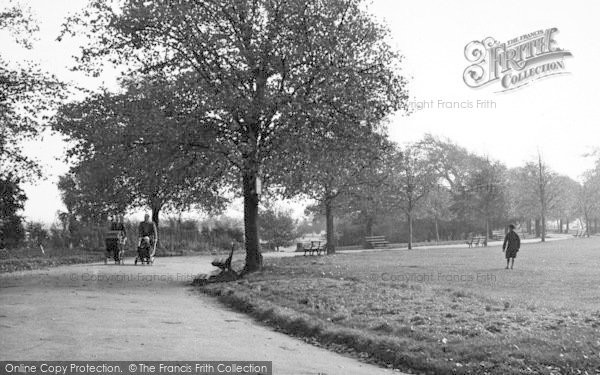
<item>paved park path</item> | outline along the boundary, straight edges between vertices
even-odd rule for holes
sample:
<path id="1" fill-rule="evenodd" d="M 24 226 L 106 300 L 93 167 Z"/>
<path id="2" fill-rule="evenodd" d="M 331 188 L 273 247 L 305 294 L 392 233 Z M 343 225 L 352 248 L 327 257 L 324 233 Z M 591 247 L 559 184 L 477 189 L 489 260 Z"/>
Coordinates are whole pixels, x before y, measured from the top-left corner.
<path id="1" fill-rule="evenodd" d="M 264 360 L 273 361 L 274 374 L 391 374 L 396 372 L 371 365 L 316 347 L 263 326 L 242 314 L 228 310 L 213 299 L 195 290 L 188 284 L 196 274 L 211 271 L 210 257 L 157 258 L 155 266 L 133 266 L 133 260 L 128 258 L 123 266 L 96 264 L 62 266 L 45 270 L 0 274 L 0 360 Z"/>

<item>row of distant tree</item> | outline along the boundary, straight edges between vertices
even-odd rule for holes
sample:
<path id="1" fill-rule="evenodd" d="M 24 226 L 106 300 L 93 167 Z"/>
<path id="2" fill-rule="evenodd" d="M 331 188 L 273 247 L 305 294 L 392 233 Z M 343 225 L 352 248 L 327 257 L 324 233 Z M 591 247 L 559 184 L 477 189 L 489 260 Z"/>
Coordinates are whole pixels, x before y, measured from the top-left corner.
<path id="1" fill-rule="evenodd" d="M 552 170 L 543 159 L 541 155 L 520 167 L 508 168 L 500 162 L 484 156 L 477 155 L 450 141 L 428 135 L 423 140 L 402 148 L 394 148 L 379 164 L 371 178 L 379 183 L 364 186 L 357 191 L 352 191 L 338 201 L 339 212 L 345 231 L 344 244 L 360 242 L 359 236 L 386 235 L 388 240 L 411 243 L 413 239 L 413 220 L 419 223 L 416 240 L 458 240 L 474 234 L 490 237 L 494 229 L 503 231 L 509 223 L 519 224 L 523 231 L 545 240 L 547 223 L 552 221 L 559 232 L 569 231 L 569 224 L 575 222 L 585 231 L 581 234 L 588 235 L 597 230 L 600 217 L 600 157 L 596 156 L 597 160 L 595 166 L 583 175 L 580 182 Z"/>
<path id="2" fill-rule="evenodd" d="M 44 223 L 27 221 L 26 223 L 17 220 L 8 227 L 11 234 L 1 248 L 7 248 L 14 254 L 25 256 L 39 256 L 43 255 L 66 256 L 77 254 L 83 251 L 104 251 L 106 234 L 108 229 L 107 223 L 99 224 L 91 222 L 79 221 L 70 226 L 64 221 L 55 222 L 49 225 Z M 184 252 L 212 252 L 218 250 L 230 250 L 232 246 L 238 250 L 243 244 L 244 238 L 243 221 L 225 216 L 201 220 L 185 219 L 170 217 L 162 222 L 160 228 L 159 255 L 172 254 Z M 264 247 L 276 251 L 282 246 L 289 246 L 300 233 L 301 225 L 287 212 L 277 212 L 271 209 L 260 212 L 260 232 Z M 133 250 L 138 239 L 137 234 L 138 222 L 126 220 L 124 224 L 127 238 L 128 248 Z"/>

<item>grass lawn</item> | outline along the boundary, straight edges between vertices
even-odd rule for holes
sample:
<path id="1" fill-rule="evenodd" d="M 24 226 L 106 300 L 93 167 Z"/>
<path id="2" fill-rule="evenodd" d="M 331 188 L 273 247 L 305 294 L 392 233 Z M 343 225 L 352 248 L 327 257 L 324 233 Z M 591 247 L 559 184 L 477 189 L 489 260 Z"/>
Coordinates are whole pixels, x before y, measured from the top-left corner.
<path id="1" fill-rule="evenodd" d="M 505 261 L 499 245 L 483 248 L 423 249 L 344 254 L 324 257 L 303 257 L 266 259 L 264 270 L 235 282 L 201 286 L 205 292 L 219 297 L 225 303 L 283 331 L 334 350 L 350 352 L 368 361 L 414 373 L 451 374 L 508 374 L 512 373 L 551 374 L 600 374 L 600 237 L 588 239 L 575 239 L 522 245 L 513 270 L 505 270 Z"/>

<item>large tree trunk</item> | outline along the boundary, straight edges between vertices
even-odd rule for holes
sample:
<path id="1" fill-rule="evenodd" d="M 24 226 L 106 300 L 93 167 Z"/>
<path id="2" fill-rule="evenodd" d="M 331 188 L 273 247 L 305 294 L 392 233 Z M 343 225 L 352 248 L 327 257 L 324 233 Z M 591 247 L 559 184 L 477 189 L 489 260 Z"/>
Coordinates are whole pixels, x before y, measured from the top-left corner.
<path id="1" fill-rule="evenodd" d="M 412 248 L 413 230 L 412 215 L 410 211 L 408 212 L 407 212 L 408 232 L 408 249 L 411 250 Z"/>
<path id="2" fill-rule="evenodd" d="M 335 254 L 335 246 L 334 225 L 334 221 L 332 203 L 329 199 L 326 199 L 325 204 L 326 228 L 326 237 L 327 247 L 326 252 L 328 255 Z"/>
<path id="3" fill-rule="evenodd" d="M 541 224 L 541 242 L 545 242 L 546 234 L 546 224 L 545 213 L 542 213 Z"/>
<path id="4" fill-rule="evenodd" d="M 536 238 L 539 238 L 541 235 L 541 228 L 540 221 L 539 219 L 535 219 L 535 234 Z"/>
<path id="5" fill-rule="evenodd" d="M 367 216 L 366 218 L 365 229 L 366 236 L 373 236 L 373 223 L 374 221 L 372 217 L 371 216 Z"/>
<path id="6" fill-rule="evenodd" d="M 243 175 L 244 214 L 246 258 L 243 273 L 253 272 L 260 269 L 262 265 L 262 255 L 260 250 L 258 230 L 258 212 L 259 196 L 256 190 L 256 180 L 257 176 L 256 172 L 250 170 L 246 170 Z"/>
<path id="7" fill-rule="evenodd" d="M 532 227 L 531 220 L 529 217 L 527 220 L 527 232 L 528 234 L 532 234 Z"/>
<path id="8" fill-rule="evenodd" d="M 589 239 L 590 235 L 591 223 L 588 215 L 585 215 L 585 234 Z"/>
<path id="9" fill-rule="evenodd" d="M 541 215 L 541 242 L 545 242 L 546 228 L 546 212 L 547 204 L 546 187 L 547 181 L 545 175 L 545 168 L 543 165 L 540 152 L 538 154 L 539 176 L 539 187 Z"/>
<path id="10" fill-rule="evenodd" d="M 562 235 L 563 231 L 563 219 L 560 219 L 558 223 L 559 225 L 559 233 L 561 233 Z"/>
<path id="11" fill-rule="evenodd" d="M 566 232 L 564 233 L 568 234 L 570 229 L 569 226 L 569 221 L 570 221 L 568 217 L 566 220 Z"/>
<path id="12" fill-rule="evenodd" d="M 160 240 L 161 238 L 159 230 L 159 218 L 162 205 L 154 201 L 151 205 L 151 219 L 154 223 L 156 226 L 157 234 L 158 238 L 156 238 L 156 242 L 155 247 L 156 245 L 157 249 L 160 244 Z"/>
<path id="13" fill-rule="evenodd" d="M 152 211 L 151 218 L 152 220 L 155 224 L 158 230 L 159 225 L 159 221 L 160 207 L 154 206 L 153 208 L 152 206 Z"/>
<path id="14" fill-rule="evenodd" d="M 434 215 L 434 222 L 435 230 L 436 242 L 439 242 L 440 240 L 439 231 L 439 227 L 437 215 Z"/>

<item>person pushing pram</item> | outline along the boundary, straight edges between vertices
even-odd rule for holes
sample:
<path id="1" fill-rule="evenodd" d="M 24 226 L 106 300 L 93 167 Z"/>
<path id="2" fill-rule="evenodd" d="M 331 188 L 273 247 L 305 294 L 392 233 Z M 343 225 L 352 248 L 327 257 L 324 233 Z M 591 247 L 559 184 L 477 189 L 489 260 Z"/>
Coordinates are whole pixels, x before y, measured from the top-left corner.
<path id="1" fill-rule="evenodd" d="M 147 214 L 145 214 L 144 221 L 140 223 L 138 232 L 139 236 L 138 249 L 138 255 L 135 261 L 135 265 L 139 261 L 143 264 L 150 264 L 154 262 L 154 257 L 158 240 L 158 233 L 157 228 L 154 222 L 150 220 L 150 216 Z"/>
<path id="2" fill-rule="evenodd" d="M 116 215 L 110 223 L 105 239 L 106 251 L 105 264 L 108 264 L 108 259 L 113 258 L 116 265 L 117 264 L 122 264 L 126 241 L 127 241 L 127 235 L 123 219 L 123 215 Z"/>

